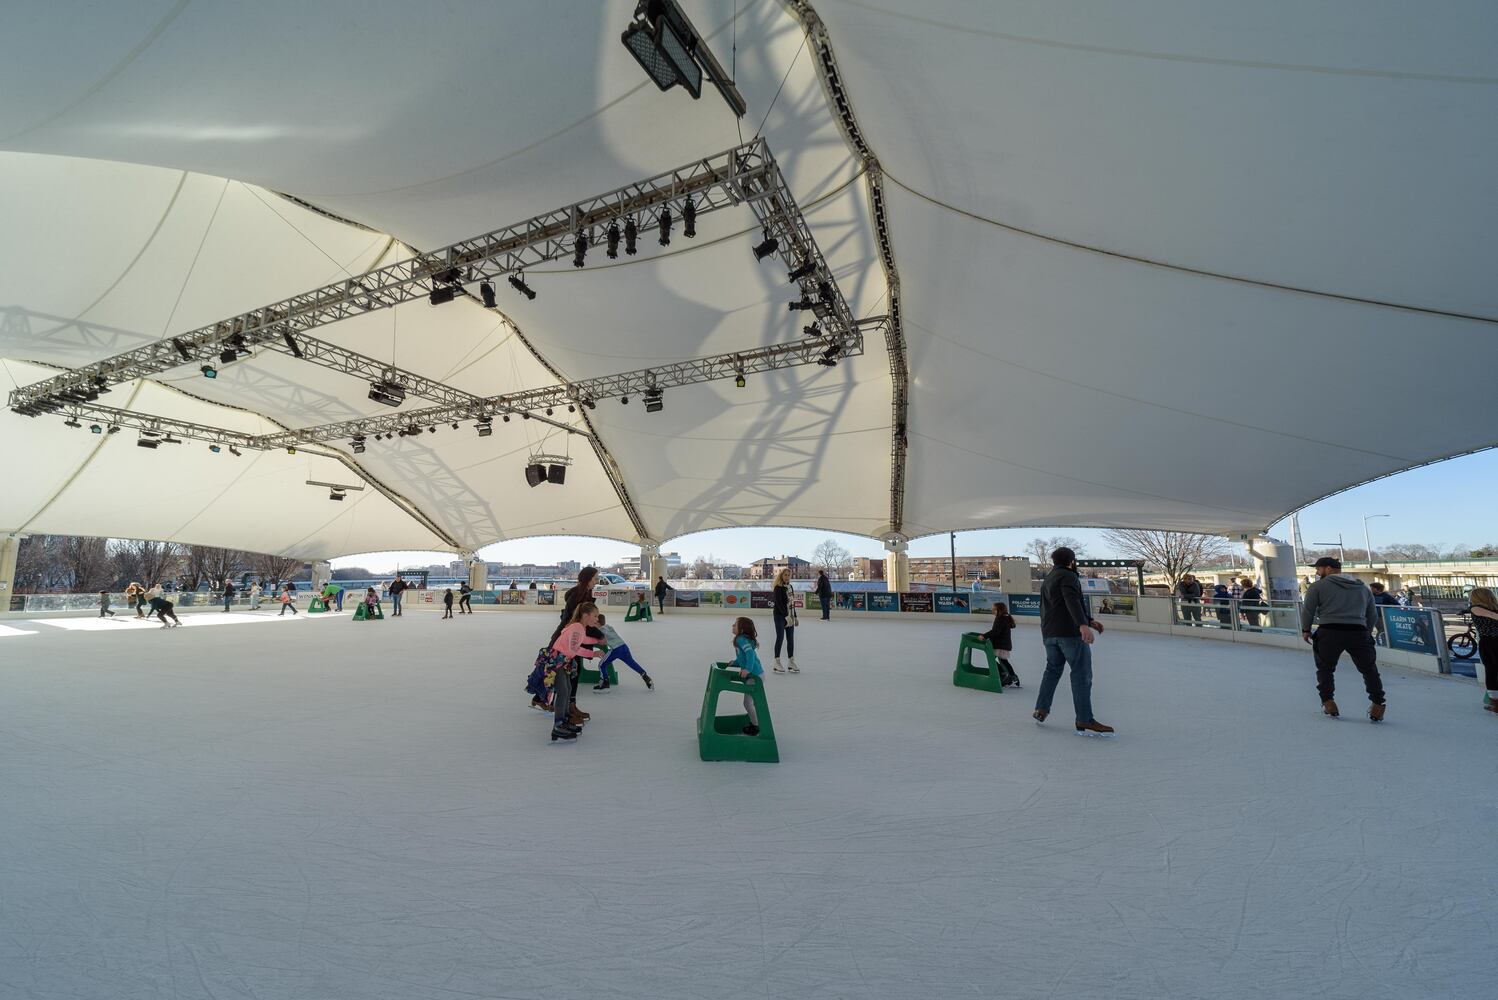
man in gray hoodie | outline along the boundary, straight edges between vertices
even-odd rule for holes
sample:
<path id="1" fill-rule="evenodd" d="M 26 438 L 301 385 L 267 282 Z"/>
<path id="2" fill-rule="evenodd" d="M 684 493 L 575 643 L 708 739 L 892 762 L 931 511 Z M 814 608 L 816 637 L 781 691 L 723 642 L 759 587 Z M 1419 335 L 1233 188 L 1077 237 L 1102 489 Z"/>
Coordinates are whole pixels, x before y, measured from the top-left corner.
<path id="1" fill-rule="evenodd" d="M 1334 671 L 1342 653 L 1347 652 L 1363 678 L 1370 702 L 1369 719 L 1377 723 L 1385 716 L 1385 697 L 1376 663 L 1376 650 L 1372 633 L 1379 621 L 1370 589 L 1354 576 L 1341 574 L 1341 562 L 1335 558 L 1323 557 L 1314 564 L 1318 580 L 1307 589 L 1301 609 L 1302 637 L 1312 648 L 1316 668 L 1318 692 L 1322 700 L 1324 713 L 1333 717 L 1340 715 L 1334 699 Z M 1313 621 L 1317 627 L 1313 635 Z"/>

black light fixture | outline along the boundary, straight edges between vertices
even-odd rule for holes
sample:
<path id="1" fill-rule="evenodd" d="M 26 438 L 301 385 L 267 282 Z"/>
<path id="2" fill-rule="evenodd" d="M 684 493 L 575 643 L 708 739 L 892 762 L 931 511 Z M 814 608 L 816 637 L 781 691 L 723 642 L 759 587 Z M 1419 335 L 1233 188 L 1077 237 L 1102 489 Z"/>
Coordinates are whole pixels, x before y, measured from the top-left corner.
<path id="1" fill-rule="evenodd" d="M 137 439 L 137 445 L 142 448 L 155 449 L 159 447 L 160 442 L 154 438 L 142 437 Z"/>
<path id="2" fill-rule="evenodd" d="M 695 99 L 700 98 L 704 73 L 738 118 L 747 112 L 747 105 L 735 85 L 675 0 L 643 0 L 637 6 L 634 18 L 621 36 L 621 41 L 659 89 L 665 91 L 679 84 Z"/>
<path id="3" fill-rule="evenodd" d="M 509 413 L 504 413 L 502 417 L 503 422 L 510 422 L 511 417 Z"/>
<path id="4" fill-rule="evenodd" d="M 482 417 L 476 422 L 475 426 L 478 437 L 487 437 L 492 435 L 493 431 L 491 418 L 487 417 Z M 504 418 L 508 421 L 508 415 Z"/>
<path id="5" fill-rule="evenodd" d="M 663 407 L 663 397 L 660 389 L 652 389 L 643 396 L 644 405 L 647 412 L 659 412 Z"/>
<path id="6" fill-rule="evenodd" d="M 94 434 L 102 434 L 103 430 L 102 426 L 98 424 L 91 424 L 89 427 L 90 432 Z"/>
<path id="7" fill-rule="evenodd" d="M 181 339 L 174 338 L 170 341 L 184 362 L 192 360 L 193 355 L 188 347 Z"/>
<path id="8" fill-rule="evenodd" d="M 216 444 L 209 444 L 209 452 L 217 454 L 221 452 L 221 447 Z"/>
<path id="9" fill-rule="evenodd" d="M 456 284 L 461 282 L 462 274 L 458 268 L 452 267 L 436 273 L 433 276 L 435 280 L 448 284 Z"/>
<path id="10" fill-rule="evenodd" d="M 332 501 L 338 501 L 340 502 L 345 500 L 346 494 L 344 490 L 336 488 L 330 489 L 329 499 Z"/>
<path id="11" fill-rule="evenodd" d="M 633 215 L 626 219 L 624 230 L 625 248 L 626 254 L 632 256 L 636 254 L 637 227 Z"/>
<path id="12" fill-rule="evenodd" d="M 77 428 L 82 426 L 80 422 L 74 417 L 70 416 L 65 422 L 65 426 Z"/>
<path id="13" fill-rule="evenodd" d="M 435 434 L 436 430 L 435 426 L 428 426 L 427 429 L 428 433 Z"/>
<path id="14" fill-rule="evenodd" d="M 231 445 L 227 448 L 230 454 L 236 457 L 240 457 L 242 454 L 235 446 Z"/>
<path id="15" fill-rule="evenodd" d="M 429 301 L 433 306 L 450 302 L 455 298 L 455 291 L 453 287 L 448 286 L 446 287 L 434 287 L 429 294 Z"/>
<path id="16" fill-rule="evenodd" d="M 788 281 L 795 282 L 814 273 L 817 269 L 816 261 L 808 260 L 788 273 Z"/>
<path id="17" fill-rule="evenodd" d="M 830 303 L 833 298 L 833 287 L 829 281 L 823 280 L 818 283 L 817 290 L 818 295 L 823 303 Z"/>
<path id="18" fill-rule="evenodd" d="M 480 284 L 479 289 L 483 304 L 485 308 L 494 309 L 498 303 L 495 295 L 495 291 L 491 283 L 485 281 Z"/>
<path id="19" fill-rule="evenodd" d="M 828 367 L 835 367 L 841 348 L 840 344 L 834 344 L 825 351 L 819 360 L 817 364 Z"/>
<path id="20" fill-rule="evenodd" d="M 237 360 L 237 352 L 231 347 L 227 347 L 220 352 L 219 357 L 220 364 L 229 364 Z"/>
<path id="21" fill-rule="evenodd" d="M 756 259 L 760 261 L 777 252 L 779 248 L 778 239 L 770 235 L 768 229 L 763 230 L 764 240 L 753 248 L 753 252 Z"/>
<path id="22" fill-rule="evenodd" d="M 629 402 L 629 398 L 627 395 L 621 397 L 620 401 L 622 405 L 627 405 Z"/>
<path id="23" fill-rule="evenodd" d="M 356 454 L 361 454 L 365 452 L 366 448 L 366 439 L 364 435 L 355 435 L 351 441 L 351 449 Z"/>
<path id="24" fill-rule="evenodd" d="M 547 416 L 549 417 L 553 415 L 554 411 L 552 407 L 548 406 L 545 411 Z"/>
<path id="25" fill-rule="evenodd" d="M 737 388 L 744 388 L 746 384 L 746 379 L 743 371 L 736 372 L 735 384 Z"/>
<path id="26" fill-rule="evenodd" d="M 588 238 L 585 232 L 580 229 L 574 234 L 574 247 L 573 266 L 576 268 L 582 268 L 585 264 L 585 258 L 588 247 Z"/>
<path id="27" fill-rule="evenodd" d="M 523 273 L 519 275 L 510 275 L 507 280 L 512 286 L 529 300 L 535 300 L 537 293 L 527 285 L 523 277 Z"/>
<path id="28" fill-rule="evenodd" d="M 567 408 L 569 413 L 575 413 L 576 409 L 575 405 L 569 403 Z"/>
<path id="29" fill-rule="evenodd" d="M 107 429 L 106 433 L 110 435 L 116 434 L 121 430 L 120 426 L 116 425 L 112 425 Z"/>
<path id="30" fill-rule="evenodd" d="M 522 419 L 527 420 L 531 419 L 531 414 L 527 411 L 521 413 Z"/>
<path id="31" fill-rule="evenodd" d="M 670 240 L 672 221 L 672 214 L 669 206 L 665 206 L 662 210 L 659 216 L 659 245 L 666 246 L 670 245 Z"/>
<path id="32" fill-rule="evenodd" d="M 200 369 L 200 371 L 205 378 L 211 379 L 215 379 L 219 371 L 210 364 L 204 364 Z"/>
<path id="33" fill-rule="evenodd" d="M 584 399 L 582 404 L 586 407 L 591 410 L 596 409 L 596 403 L 591 399 Z"/>
<path id="34" fill-rule="evenodd" d="M 809 296 L 803 295 L 801 299 L 792 302 L 787 305 L 790 312 L 811 310 L 815 307 Z"/>
<path id="35" fill-rule="evenodd" d="M 821 336 L 823 332 L 820 328 L 819 322 L 814 321 L 811 325 L 803 327 L 803 334 L 809 337 L 817 337 Z"/>
<path id="36" fill-rule="evenodd" d="M 289 331 L 283 331 L 282 335 L 285 342 L 292 355 L 296 358 L 303 358 L 303 353 L 298 343 Z"/>
<path id="37" fill-rule="evenodd" d="M 547 471 L 546 467 L 538 463 L 533 463 L 526 466 L 525 473 L 525 477 L 529 486 L 533 488 L 537 486 L 541 483 L 547 481 Z"/>
<path id="38" fill-rule="evenodd" d="M 293 446 L 289 446 L 285 449 L 288 455 L 294 455 L 297 453 L 297 449 Z"/>
<path id="39" fill-rule="evenodd" d="M 696 237 L 696 207 L 690 196 L 683 205 L 681 213 L 684 225 L 683 233 L 689 239 Z"/>
<path id="40" fill-rule="evenodd" d="M 618 255 L 618 250 L 620 239 L 620 231 L 617 222 L 611 222 L 606 231 L 607 255 L 610 259 L 616 259 Z"/>
<path id="41" fill-rule="evenodd" d="M 393 407 L 398 407 L 404 402 L 406 395 L 405 387 L 398 382 L 388 379 L 370 382 L 369 399 Z"/>

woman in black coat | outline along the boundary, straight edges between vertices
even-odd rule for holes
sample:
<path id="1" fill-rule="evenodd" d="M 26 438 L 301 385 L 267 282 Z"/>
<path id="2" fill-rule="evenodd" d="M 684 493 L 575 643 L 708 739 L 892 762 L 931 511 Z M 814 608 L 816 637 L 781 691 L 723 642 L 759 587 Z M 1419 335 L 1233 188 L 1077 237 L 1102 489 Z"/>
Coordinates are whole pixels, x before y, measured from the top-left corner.
<path id="1" fill-rule="evenodd" d="M 822 611 L 821 620 L 826 621 L 830 620 L 830 609 L 833 598 L 833 589 L 825 571 L 819 571 L 819 576 L 816 585 L 816 591 L 818 595 Z"/>

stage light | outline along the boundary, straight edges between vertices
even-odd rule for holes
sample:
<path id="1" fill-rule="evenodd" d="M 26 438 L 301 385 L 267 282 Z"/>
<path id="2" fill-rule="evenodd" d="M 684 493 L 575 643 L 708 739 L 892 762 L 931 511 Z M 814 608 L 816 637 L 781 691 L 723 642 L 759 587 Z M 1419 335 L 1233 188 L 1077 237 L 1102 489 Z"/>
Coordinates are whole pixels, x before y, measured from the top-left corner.
<path id="1" fill-rule="evenodd" d="M 428 433 L 435 434 L 436 430 L 435 426 L 428 426 L 427 429 Z"/>
<path id="2" fill-rule="evenodd" d="M 366 438 L 362 435 L 355 435 L 351 441 L 351 449 L 356 454 L 361 454 L 365 452 L 366 448 Z"/>
<path id="3" fill-rule="evenodd" d="M 289 446 L 285 449 L 288 455 L 294 455 L 297 453 L 297 449 L 293 446 Z"/>
<path id="4" fill-rule="evenodd" d="M 226 348 L 219 354 L 219 360 L 221 364 L 229 364 L 234 362 L 238 356 L 236 351 L 232 348 Z"/>
<path id="5" fill-rule="evenodd" d="M 817 290 L 818 295 L 822 302 L 830 304 L 833 298 L 833 288 L 830 282 L 825 280 L 818 283 Z"/>
<path id="6" fill-rule="evenodd" d="M 304 357 L 303 353 L 298 343 L 289 331 L 283 331 L 283 338 L 293 356 L 299 359 Z"/>
<path id="7" fill-rule="evenodd" d="M 182 340 L 173 337 L 171 342 L 183 361 L 191 361 L 193 356 L 190 350 Z"/>
<path id="8" fill-rule="evenodd" d="M 644 405 L 647 412 L 659 412 L 663 407 L 663 398 L 660 390 L 652 390 L 643 396 Z"/>
<path id="9" fill-rule="evenodd" d="M 626 254 L 631 256 L 636 254 L 637 227 L 634 218 L 628 217 L 624 228 L 625 248 Z"/>
<path id="10" fill-rule="evenodd" d="M 696 216 L 696 207 L 691 198 L 688 198 L 682 207 L 682 217 L 684 225 L 684 235 L 690 239 L 696 237 L 696 228 L 695 224 Z"/>
<path id="11" fill-rule="evenodd" d="M 456 284 L 460 282 L 462 278 L 462 273 L 458 268 L 454 267 L 434 274 L 434 280 L 448 284 Z"/>
<path id="12" fill-rule="evenodd" d="M 442 287 L 440 288 L 433 288 L 429 295 L 429 302 L 433 306 L 453 301 L 455 294 L 455 290 L 451 287 Z"/>
<path id="13" fill-rule="evenodd" d="M 340 489 L 330 489 L 329 497 L 330 501 L 344 501 L 346 496 L 345 491 Z"/>
<path id="14" fill-rule="evenodd" d="M 735 384 L 737 388 L 744 388 L 746 384 L 746 379 L 744 373 L 741 371 L 736 373 Z"/>
<path id="15" fill-rule="evenodd" d="M 94 434 L 102 434 L 103 430 L 102 426 L 98 424 L 91 424 L 89 427 L 90 432 Z"/>
<path id="16" fill-rule="evenodd" d="M 510 422 L 511 417 L 509 413 L 504 413 L 502 417 L 503 422 Z"/>
<path id="17" fill-rule="evenodd" d="M 837 358 L 840 351 L 840 345 L 834 344 L 825 351 L 819 360 L 817 364 L 828 367 L 835 367 L 837 363 Z"/>
<path id="18" fill-rule="evenodd" d="M 399 383 L 391 380 L 381 380 L 370 383 L 368 399 L 393 407 L 398 407 L 403 403 L 406 395 L 405 387 Z"/>
<path id="19" fill-rule="evenodd" d="M 117 433 L 122 429 L 117 425 L 112 425 L 107 429 L 106 434 L 112 435 Z"/>
<path id="20" fill-rule="evenodd" d="M 249 354 L 246 338 L 241 334 L 236 333 L 230 336 L 228 342 L 235 350 L 238 353 Z"/>
<path id="21" fill-rule="evenodd" d="M 588 247 L 588 239 L 586 234 L 582 230 L 578 230 L 575 234 L 574 239 L 574 249 L 573 266 L 576 268 L 582 268 L 585 264 L 585 258 Z"/>
<path id="22" fill-rule="evenodd" d="M 529 300 L 535 300 L 537 293 L 528 286 L 524 280 L 523 275 L 510 275 L 507 280 L 512 286 Z"/>
<path id="23" fill-rule="evenodd" d="M 583 402 L 584 406 L 591 410 L 596 409 L 596 403 L 591 399 L 584 399 Z"/>
<path id="24" fill-rule="evenodd" d="M 236 457 L 240 457 L 242 454 L 234 445 L 230 445 L 228 449 L 229 452 Z"/>
<path id="25" fill-rule="evenodd" d="M 456 430 L 459 428 L 459 424 L 456 420 L 450 423 L 451 429 Z"/>
<path id="26" fill-rule="evenodd" d="M 65 426 L 77 428 L 82 426 L 80 422 L 74 417 L 69 417 L 65 422 Z"/>
<path id="27" fill-rule="evenodd" d="M 672 214 L 669 206 L 663 208 L 659 216 L 659 245 L 667 247 L 670 243 L 670 238 L 672 222 Z"/>
<path id="28" fill-rule="evenodd" d="M 533 488 L 537 486 L 541 483 L 547 481 L 547 472 L 546 467 L 538 463 L 530 463 L 525 470 L 525 477 L 529 486 Z"/>
<path id="29" fill-rule="evenodd" d="M 803 334 L 809 337 L 817 337 L 823 335 L 818 322 L 813 322 L 811 325 L 803 327 Z"/>
<path id="30" fill-rule="evenodd" d="M 611 259 L 616 259 L 618 255 L 618 250 L 620 239 L 620 232 L 617 222 L 611 222 L 607 229 L 606 234 L 607 249 L 606 254 Z"/>
<path id="31" fill-rule="evenodd" d="M 140 437 L 137 441 L 137 445 L 143 448 L 154 449 L 158 448 L 160 442 L 152 438 Z"/>
<path id="32" fill-rule="evenodd" d="M 814 273 L 817 269 L 816 261 L 808 260 L 788 273 L 788 281 L 795 282 Z"/>
<path id="33" fill-rule="evenodd" d="M 528 412 L 521 412 L 522 419 L 527 420 L 531 419 L 531 414 Z"/>
<path id="34" fill-rule="evenodd" d="M 210 452 L 217 454 L 221 452 L 221 447 L 216 444 L 210 444 L 209 447 Z"/>
<path id="35" fill-rule="evenodd" d="M 568 413 L 576 413 L 576 408 L 574 404 L 568 404 Z"/>
<path id="36" fill-rule="evenodd" d="M 547 416 L 552 416 L 554 412 L 552 407 L 548 406 L 545 411 Z"/>
<path id="37" fill-rule="evenodd" d="M 790 312 L 812 310 L 814 307 L 811 297 L 803 295 L 801 299 L 792 302 L 787 305 Z"/>
<path id="38" fill-rule="evenodd" d="M 764 230 L 764 240 L 753 248 L 753 252 L 756 259 L 760 261 L 777 252 L 779 248 L 779 244 L 777 239 L 769 234 L 768 230 Z"/>
<path id="39" fill-rule="evenodd" d="M 492 435 L 493 431 L 491 418 L 485 417 L 478 420 L 475 425 L 478 437 L 487 437 Z"/>
<path id="40" fill-rule="evenodd" d="M 199 369 L 204 377 L 210 379 L 216 379 L 218 372 L 211 364 L 205 364 Z"/>
<path id="41" fill-rule="evenodd" d="M 480 284 L 479 289 L 483 304 L 485 308 L 493 309 L 498 304 L 492 284 L 486 281 Z"/>
<path id="42" fill-rule="evenodd" d="M 627 405 L 629 402 L 629 396 L 622 396 L 620 400 L 622 405 Z"/>

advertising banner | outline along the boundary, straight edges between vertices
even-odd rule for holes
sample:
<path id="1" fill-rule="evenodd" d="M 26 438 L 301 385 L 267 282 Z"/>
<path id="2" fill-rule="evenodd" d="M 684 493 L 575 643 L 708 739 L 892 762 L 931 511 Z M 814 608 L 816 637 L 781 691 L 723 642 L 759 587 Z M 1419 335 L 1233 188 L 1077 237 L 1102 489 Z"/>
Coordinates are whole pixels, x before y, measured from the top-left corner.
<path id="1" fill-rule="evenodd" d="M 557 603 L 557 591 L 548 589 L 543 591 L 536 591 L 538 605 L 550 605 L 555 606 Z"/>
<path id="2" fill-rule="evenodd" d="M 607 606 L 627 606 L 633 602 L 633 592 L 626 590 L 611 590 L 607 592 Z"/>
<path id="3" fill-rule="evenodd" d="M 863 611 L 867 609 L 866 596 L 864 592 L 837 592 L 834 594 L 835 606 L 838 610 Z"/>
<path id="4" fill-rule="evenodd" d="M 954 613 L 965 614 L 969 612 L 971 603 L 970 596 L 965 593 L 935 593 L 935 611 L 939 613 Z"/>
<path id="5" fill-rule="evenodd" d="M 970 611 L 975 614 L 992 615 L 995 603 L 1007 603 L 1007 596 L 1000 592 L 993 592 L 975 591 L 969 597 Z"/>
<path id="6" fill-rule="evenodd" d="M 675 598 L 674 602 L 676 607 L 689 608 L 697 608 L 700 604 L 700 593 L 697 591 L 689 591 L 677 590 L 675 593 Z"/>
<path id="7" fill-rule="evenodd" d="M 1390 648 L 1436 656 L 1440 655 L 1441 646 L 1432 624 L 1430 610 L 1422 609 L 1382 606 L 1387 637 Z"/>
<path id="8" fill-rule="evenodd" d="M 723 606 L 741 610 L 756 606 L 751 603 L 751 591 L 723 591 L 721 602 Z"/>
<path id="9" fill-rule="evenodd" d="M 905 612 L 914 612 L 929 613 L 933 611 L 933 595 L 929 593 L 922 593 L 904 592 L 899 595 L 900 611 Z"/>
<path id="10" fill-rule="evenodd" d="M 498 593 L 498 603 L 502 605 L 524 605 L 527 592 L 518 590 L 512 591 L 506 590 Z"/>
<path id="11" fill-rule="evenodd" d="M 723 606 L 725 603 L 725 592 L 716 590 L 699 591 L 699 606 Z"/>
<path id="12" fill-rule="evenodd" d="M 1128 617 L 1137 617 L 1137 601 L 1134 595 L 1110 595 L 1098 598 L 1095 602 L 1094 612 L 1100 616 L 1108 615 Z"/>
<path id="13" fill-rule="evenodd" d="M 798 602 L 797 607 L 812 610 L 820 610 L 822 605 L 819 597 L 814 591 L 803 594 L 797 594 Z"/>
<path id="14" fill-rule="evenodd" d="M 749 606 L 754 609 L 770 609 L 772 606 L 772 593 L 765 591 L 753 591 L 749 593 Z"/>
<path id="15" fill-rule="evenodd" d="M 874 612 L 898 612 L 900 608 L 899 595 L 895 593 L 879 592 L 871 592 L 867 595 L 867 610 Z"/>
<path id="16" fill-rule="evenodd" d="M 1040 598 L 1038 594 L 1025 594 L 1010 595 L 1009 604 L 1011 615 L 1015 616 L 1038 617 L 1040 613 Z"/>

